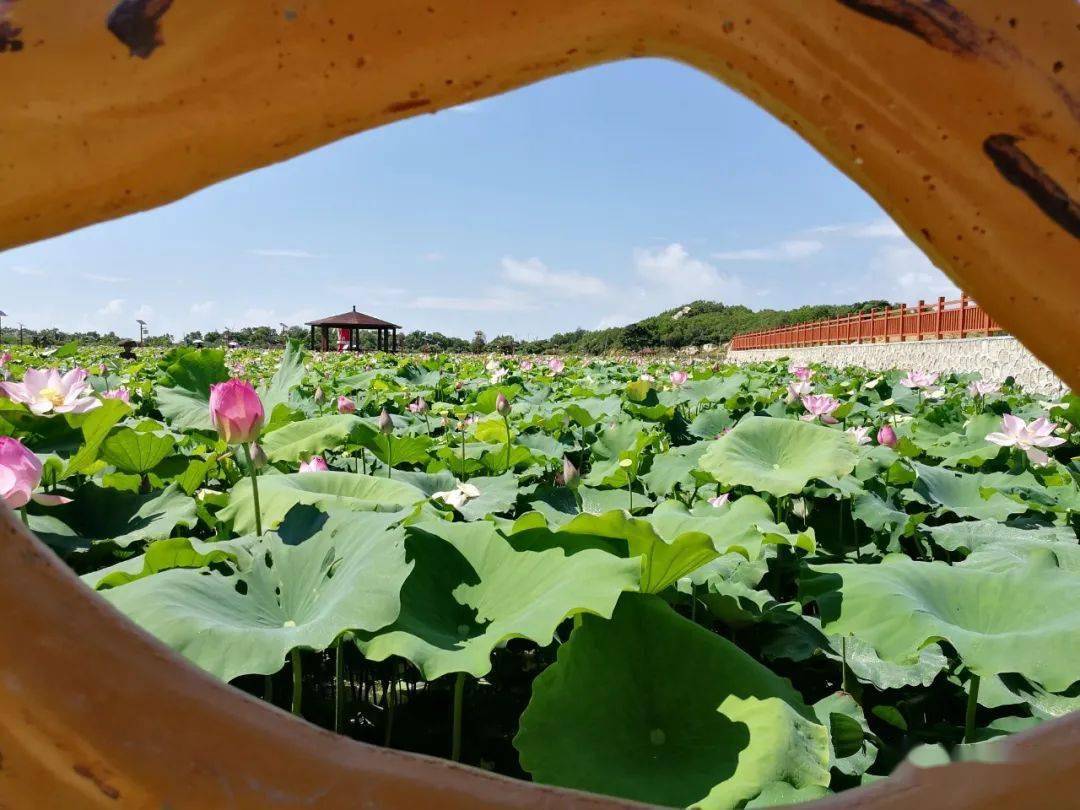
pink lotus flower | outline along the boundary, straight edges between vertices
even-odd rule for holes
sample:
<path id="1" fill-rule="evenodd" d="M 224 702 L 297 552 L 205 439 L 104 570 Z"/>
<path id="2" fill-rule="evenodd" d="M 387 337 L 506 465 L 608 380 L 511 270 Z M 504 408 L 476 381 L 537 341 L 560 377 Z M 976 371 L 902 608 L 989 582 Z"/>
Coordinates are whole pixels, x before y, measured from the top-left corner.
<path id="1" fill-rule="evenodd" d="M 211 386 L 209 405 L 211 420 L 221 437 L 229 444 L 246 444 L 258 438 L 265 417 L 263 406 L 259 397 L 249 382 L 235 379 Z"/>
<path id="2" fill-rule="evenodd" d="M 869 444 L 871 440 L 868 434 L 869 429 L 864 426 L 859 426 L 846 429 L 846 432 L 854 437 L 857 445 L 864 445 Z"/>
<path id="3" fill-rule="evenodd" d="M 561 359 L 553 357 L 549 360 L 548 365 L 549 368 L 552 373 L 557 374 L 562 373 L 565 367 L 564 363 Z"/>
<path id="4" fill-rule="evenodd" d="M 983 397 L 998 392 L 999 386 L 993 383 L 981 380 L 977 380 L 970 383 L 967 389 L 969 394 L 974 397 Z"/>
<path id="5" fill-rule="evenodd" d="M 122 401 L 126 404 L 130 404 L 130 393 L 125 387 L 121 387 L 107 391 L 101 395 L 103 399 L 114 399 Z"/>
<path id="6" fill-rule="evenodd" d="M 509 370 L 503 367 L 498 367 L 492 372 L 490 377 L 492 384 L 498 384 L 509 374 Z"/>
<path id="7" fill-rule="evenodd" d="M 1055 447 L 1064 443 L 1065 439 L 1052 436 L 1053 431 L 1059 426 L 1048 421 L 1046 417 L 1041 417 L 1029 423 L 1011 414 L 1005 414 L 1002 423 L 1002 432 L 989 433 L 986 437 L 987 441 L 1002 446 L 1014 446 L 1024 451 L 1033 464 L 1044 465 L 1050 461 L 1049 456 L 1039 448 Z"/>
<path id="8" fill-rule="evenodd" d="M 354 401 L 343 395 L 338 397 L 337 406 L 339 413 L 346 414 L 351 414 L 356 412 L 356 405 Z"/>
<path id="9" fill-rule="evenodd" d="M 789 373 L 793 374 L 798 380 L 805 382 L 809 380 L 813 375 L 814 371 L 808 367 L 794 364 L 789 366 Z"/>
<path id="10" fill-rule="evenodd" d="M 655 378 L 653 375 L 646 373 L 642 373 L 639 378 L 640 380 L 648 382 L 655 382 Z"/>
<path id="11" fill-rule="evenodd" d="M 708 503 L 714 508 L 719 508 L 727 504 L 730 498 L 730 493 L 724 493 L 708 499 Z"/>
<path id="12" fill-rule="evenodd" d="M 885 425 L 877 432 L 877 441 L 879 445 L 885 446 L 893 448 L 898 444 L 898 438 L 893 428 L 889 425 Z"/>
<path id="13" fill-rule="evenodd" d="M 480 490 L 472 484 L 466 483 L 458 483 L 455 489 L 442 492 L 437 492 L 432 495 L 432 499 L 440 500 L 449 505 L 458 509 L 470 500 L 477 498 L 481 495 Z"/>
<path id="14" fill-rule="evenodd" d="M 838 420 L 830 415 L 841 405 L 839 401 L 828 395 L 807 395 L 801 397 L 802 404 L 807 411 L 801 418 L 805 421 L 812 421 L 817 418 L 824 424 L 836 424 Z"/>
<path id="15" fill-rule="evenodd" d="M 527 372 L 533 370 L 533 362 L 529 360 L 525 360 L 521 362 L 520 367 L 522 370 Z"/>
<path id="16" fill-rule="evenodd" d="M 680 370 L 670 372 L 669 378 L 672 384 L 676 386 L 680 386 L 686 383 L 688 376 L 687 372 Z"/>
<path id="17" fill-rule="evenodd" d="M 3 352 L 0 356 L 0 379 L 6 380 L 10 378 L 10 373 L 8 366 L 12 358 L 11 354 L 7 352 Z"/>
<path id="18" fill-rule="evenodd" d="M 42 494 L 34 495 L 33 490 L 37 488 L 41 481 L 43 466 L 39 459 L 17 439 L 0 435 L 0 498 L 12 509 L 22 508 L 31 500 L 44 505 L 53 505 L 71 502 L 70 499 L 61 496 Z"/>
<path id="19" fill-rule="evenodd" d="M 899 381 L 899 384 L 912 389 L 929 389 L 933 387 L 940 375 L 936 372 L 916 371 L 912 371 Z"/>
<path id="20" fill-rule="evenodd" d="M 328 465 L 323 456 L 313 456 L 310 460 L 299 465 L 299 472 L 304 473 L 330 471 Z"/>
<path id="21" fill-rule="evenodd" d="M 33 413 L 41 415 L 51 412 L 56 413 L 83 413 L 100 406 L 100 400 L 89 395 L 89 387 L 86 381 L 87 371 L 78 367 L 61 376 L 59 369 L 27 369 L 22 383 L 8 382 L 0 383 L 0 390 L 13 401 L 26 404 Z"/>
<path id="22" fill-rule="evenodd" d="M 428 405 L 424 399 L 421 397 L 407 406 L 410 413 L 423 415 L 427 413 L 429 409 Z"/>
<path id="23" fill-rule="evenodd" d="M 804 380 L 797 382 L 788 384 L 788 393 L 787 402 L 792 403 L 806 396 L 811 394 L 813 389 L 812 384 Z"/>

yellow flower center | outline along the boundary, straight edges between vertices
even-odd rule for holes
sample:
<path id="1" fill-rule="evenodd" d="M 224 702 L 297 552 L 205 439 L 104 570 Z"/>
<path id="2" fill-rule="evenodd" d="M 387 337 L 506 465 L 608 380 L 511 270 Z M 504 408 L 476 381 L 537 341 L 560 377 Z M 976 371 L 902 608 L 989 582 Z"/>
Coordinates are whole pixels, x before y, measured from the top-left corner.
<path id="1" fill-rule="evenodd" d="M 64 395 L 55 389 L 46 387 L 40 390 L 38 394 L 39 399 L 47 400 L 55 407 L 63 404 L 64 400 Z"/>

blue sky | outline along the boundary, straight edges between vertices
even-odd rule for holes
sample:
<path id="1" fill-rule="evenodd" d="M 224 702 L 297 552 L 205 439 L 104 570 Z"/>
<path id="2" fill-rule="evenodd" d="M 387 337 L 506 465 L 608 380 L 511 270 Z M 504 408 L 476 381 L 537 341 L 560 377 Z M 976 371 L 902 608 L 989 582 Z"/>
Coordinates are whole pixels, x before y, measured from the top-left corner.
<path id="1" fill-rule="evenodd" d="M 954 286 L 906 239 L 870 198 L 785 127 L 721 84 L 682 65 L 639 59 L 561 77 L 510 94 L 354 136 L 287 162 L 223 182 L 171 205 L 0 254 L 1 308 L 10 313 L 7 323 L 135 333 L 134 320 L 141 316 L 155 333 L 299 322 L 356 307 L 405 326 L 471 337 L 473 330 L 531 338 L 575 328 L 623 324 L 700 297 L 759 308 L 880 298 L 911 302 L 957 293 Z"/>

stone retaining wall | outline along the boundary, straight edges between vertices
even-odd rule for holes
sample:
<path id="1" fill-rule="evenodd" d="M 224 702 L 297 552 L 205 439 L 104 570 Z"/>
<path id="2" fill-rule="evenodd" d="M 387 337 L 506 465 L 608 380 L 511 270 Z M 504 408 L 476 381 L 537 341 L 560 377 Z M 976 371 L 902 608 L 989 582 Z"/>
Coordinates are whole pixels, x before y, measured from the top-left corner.
<path id="1" fill-rule="evenodd" d="M 821 363 L 837 367 L 859 366 L 874 370 L 885 370 L 895 368 L 947 372 L 979 372 L 987 381 L 1000 382 L 1009 376 L 1013 376 L 1019 385 L 1029 392 L 1052 397 L 1058 396 L 1068 390 L 1052 371 L 1035 358 L 1018 340 L 1010 336 L 833 345 L 811 347 L 776 349 L 728 350 L 727 361 L 737 364 L 772 360 L 786 357 L 797 363 Z"/>

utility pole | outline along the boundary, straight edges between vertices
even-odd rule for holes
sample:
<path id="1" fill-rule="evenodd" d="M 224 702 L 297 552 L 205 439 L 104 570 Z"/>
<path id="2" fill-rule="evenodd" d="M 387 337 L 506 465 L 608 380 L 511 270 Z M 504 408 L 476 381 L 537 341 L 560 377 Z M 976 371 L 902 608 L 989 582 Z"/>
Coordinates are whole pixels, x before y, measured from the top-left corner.
<path id="1" fill-rule="evenodd" d="M 147 328 L 146 330 L 147 325 L 145 321 L 141 319 L 136 319 L 139 326 L 139 345 L 142 346 L 144 345 L 144 333 L 148 332 Z"/>
<path id="2" fill-rule="evenodd" d="M 24 325 L 20 321 L 19 326 L 19 345 L 22 346 L 24 345 Z"/>

